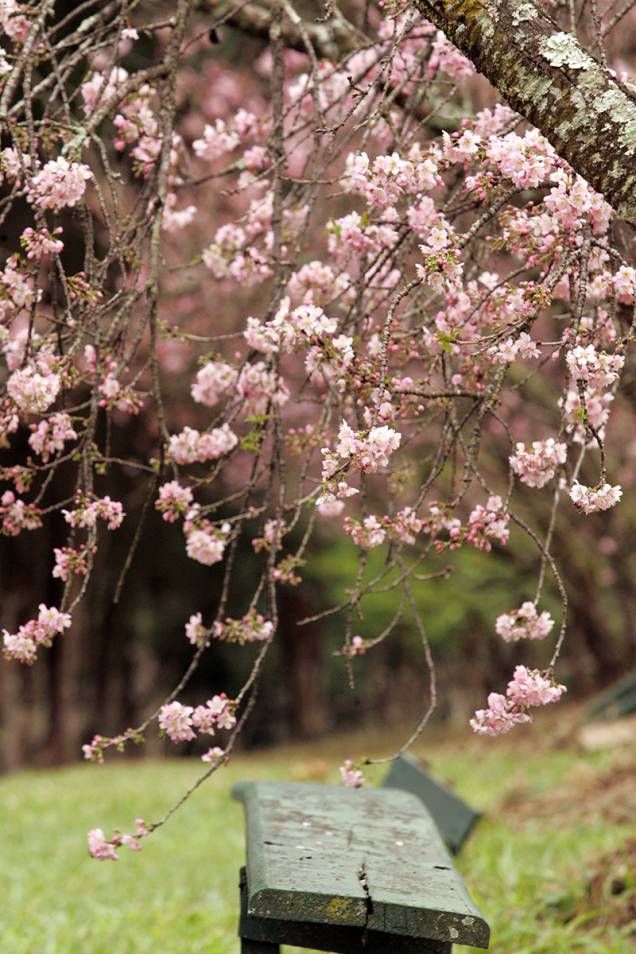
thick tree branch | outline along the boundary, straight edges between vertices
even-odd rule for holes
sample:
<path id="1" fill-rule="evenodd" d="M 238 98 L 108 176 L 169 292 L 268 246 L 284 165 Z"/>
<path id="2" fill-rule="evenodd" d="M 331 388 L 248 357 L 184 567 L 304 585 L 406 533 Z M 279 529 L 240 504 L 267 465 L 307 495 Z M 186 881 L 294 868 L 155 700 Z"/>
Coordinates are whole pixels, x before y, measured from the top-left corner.
<path id="1" fill-rule="evenodd" d="M 338 61 L 342 56 L 355 51 L 363 44 L 353 31 L 337 20 L 331 20 L 327 23 L 315 23 L 303 22 L 304 31 L 300 29 L 299 24 L 286 19 L 281 26 L 281 37 L 286 47 L 305 53 L 306 48 L 303 31 L 310 40 L 318 57 Z M 255 2 L 239 5 L 231 0 L 198 0 L 197 9 L 211 11 L 217 18 L 251 36 L 262 39 L 268 40 L 272 13 L 270 4 Z"/>
<path id="2" fill-rule="evenodd" d="M 614 80 L 607 70 L 582 49 L 574 37 L 561 31 L 545 13 L 529 0 L 415 0 L 417 8 L 432 22 L 473 62 L 511 106 L 536 126 L 561 156 L 604 197 L 622 217 L 636 225 L 636 102 L 623 86 Z"/>

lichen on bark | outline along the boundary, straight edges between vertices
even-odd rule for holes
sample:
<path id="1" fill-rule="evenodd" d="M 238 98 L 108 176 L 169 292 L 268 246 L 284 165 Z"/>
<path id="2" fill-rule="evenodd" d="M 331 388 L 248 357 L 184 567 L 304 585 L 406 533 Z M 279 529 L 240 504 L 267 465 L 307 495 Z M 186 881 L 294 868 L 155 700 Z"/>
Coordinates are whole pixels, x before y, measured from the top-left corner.
<path id="1" fill-rule="evenodd" d="M 572 35 L 561 31 L 549 37 L 542 46 L 544 56 L 551 65 L 557 67 L 566 66 L 573 70 L 594 68 L 595 61 L 583 50 Z"/>

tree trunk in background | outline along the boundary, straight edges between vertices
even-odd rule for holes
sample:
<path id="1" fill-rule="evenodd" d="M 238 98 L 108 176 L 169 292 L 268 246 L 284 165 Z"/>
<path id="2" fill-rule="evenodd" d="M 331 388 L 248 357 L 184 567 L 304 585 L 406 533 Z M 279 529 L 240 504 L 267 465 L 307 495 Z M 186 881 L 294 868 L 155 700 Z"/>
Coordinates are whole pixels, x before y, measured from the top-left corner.
<path id="1" fill-rule="evenodd" d="M 308 615 L 311 609 L 299 596 L 297 591 L 290 588 L 280 595 L 280 633 L 282 654 L 280 675 L 286 685 L 288 694 L 287 720 L 291 737 L 308 738 L 321 734 L 329 727 L 327 688 L 328 665 L 324 635 L 319 622 L 298 628 L 297 621 Z"/>
<path id="2" fill-rule="evenodd" d="M 624 674 L 630 656 L 627 638 L 616 638 L 609 626 L 601 599 L 604 589 L 601 573 L 608 567 L 606 562 L 598 559 L 592 546 L 586 546 L 575 539 L 564 525 L 556 537 L 556 553 L 557 563 L 564 568 L 570 606 L 568 639 L 570 644 L 568 655 L 573 670 L 581 680 L 578 690 L 589 691 L 611 682 Z"/>

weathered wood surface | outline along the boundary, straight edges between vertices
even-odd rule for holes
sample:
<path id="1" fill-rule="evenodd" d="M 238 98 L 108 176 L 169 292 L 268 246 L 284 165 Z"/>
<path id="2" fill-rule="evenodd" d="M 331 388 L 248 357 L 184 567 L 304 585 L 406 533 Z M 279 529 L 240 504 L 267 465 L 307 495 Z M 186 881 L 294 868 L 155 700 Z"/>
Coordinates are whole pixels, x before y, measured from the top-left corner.
<path id="1" fill-rule="evenodd" d="M 413 795 L 393 789 L 359 789 L 298 783 L 242 782 L 233 787 L 233 795 L 245 805 L 247 834 L 248 914 L 255 917 L 356 927 L 388 934 L 488 947 L 489 927 L 469 896 L 429 813 Z"/>
<path id="2" fill-rule="evenodd" d="M 241 912 L 239 924 L 239 935 L 242 940 L 242 950 L 251 952 L 248 943 L 273 945 L 270 954 L 278 954 L 279 945 L 307 948 L 317 951 L 337 952 L 337 954 L 451 954 L 452 946 L 449 942 L 401 936 L 356 927 L 296 921 L 286 921 L 249 915 L 247 909 L 248 886 L 246 872 L 241 870 Z"/>
<path id="3" fill-rule="evenodd" d="M 403 755 L 394 760 L 387 776 L 382 784 L 386 788 L 393 788 L 408 792 L 416 796 L 429 811 L 440 833 L 453 853 L 457 853 L 480 817 L 480 814 L 467 805 L 452 789 L 432 778 L 418 760 L 408 755 Z"/>

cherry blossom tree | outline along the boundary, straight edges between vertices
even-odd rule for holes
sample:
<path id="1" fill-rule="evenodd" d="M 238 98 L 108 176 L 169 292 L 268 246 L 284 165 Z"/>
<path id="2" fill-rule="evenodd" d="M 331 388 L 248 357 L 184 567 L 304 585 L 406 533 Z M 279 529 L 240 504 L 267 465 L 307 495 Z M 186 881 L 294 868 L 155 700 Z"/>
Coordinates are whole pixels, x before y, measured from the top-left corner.
<path id="1" fill-rule="evenodd" d="M 2 636 L 7 665 L 30 665 L 68 630 L 94 578 L 97 551 L 128 522 L 136 528 L 114 598 L 130 573 L 144 573 L 135 558 L 150 507 L 169 524 L 189 557 L 222 581 L 214 618 L 184 605 L 184 638 L 192 647 L 191 663 L 171 693 L 141 724 L 85 742 L 84 756 L 94 762 L 143 739 L 154 725 L 176 745 L 201 736 L 209 740 L 201 779 L 157 822 L 137 820 L 134 834 L 90 832 L 90 854 L 110 860 L 160 827 L 204 780 L 228 762 L 255 703 L 264 662 L 279 630 L 281 590 L 301 586 L 321 526 L 351 539 L 358 568 L 344 603 L 322 608 L 342 626 L 341 662 L 353 682 L 357 659 L 387 641 L 406 617 L 417 633 L 430 687 L 421 718 L 400 752 L 410 746 L 429 721 L 438 696 L 434 660 L 414 594 L 440 577 L 439 557 L 467 547 L 487 553 L 523 533 L 537 553 L 534 597 L 492 619 L 493 630 L 504 642 L 552 641 L 541 670 L 518 663 L 504 693 L 494 692 L 470 722 L 475 732 L 495 736 L 531 720 L 534 708 L 559 701 L 565 689 L 554 672 L 566 633 L 568 597 L 552 548 L 558 520 L 572 525 L 620 503 L 622 491 L 609 466 L 610 416 L 635 330 L 636 272 L 630 258 L 636 116 L 630 76 L 610 69 L 604 40 L 629 9 L 541 9 L 530 2 L 503 1 L 495 6 L 424 2 L 343 11 L 333 3 L 306 21 L 287 0 L 243 5 L 186 0 L 171 4 L 89 0 L 63 13 L 51 2 L 1 1 L 1 221 L 20 223 L 0 273 L 0 344 L 3 355 L 0 437 L 4 450 L 0 515 L 4 535 L 36 534 L 51 518 L 63 518 L 67 538 L 49 554 L 59 598 Z M 185 704 L 182 696 L 207 649 L 219 640 L 249 655 L 251 669 L 240 691 Z M 228 25 L 265 41 L 250 80 L 208 57 Z M 367 598 L 386 589 L 400 593 L 399 611 L 384 629 L 363 637 L 359 631 Z M 239 616 L 229 614 L 246 540 L 259 563 L 258 579 Z M 516 507 L 520 486 L 547 499 L 548 521 L 533 526 Z M 506 102 L 470 107 L 476 66 L 492 81 Z M 111 492 L 114 473 L 134 473 L 140 490 L 131 512 Z M 149 440 L 120 454 L 117 434 L 139 419 Z M 186 292 L 193 284 L 205 290 L 205 315 L 188 308 Z M 361 785 L 364 766 L 344 761 L 344 783 Z M 560 597 L 560 619 L 541 606 L 546 586 Z M 531 395 L 537 386 L 551 396 L 548 412 L 537 415 Z M 531 440 L 520 441 L 516 423 L 522 416 Z M 503 465 L 488 447 L 506 444 Z M 201 70 L 210 81 L 201 109 Z"/>

